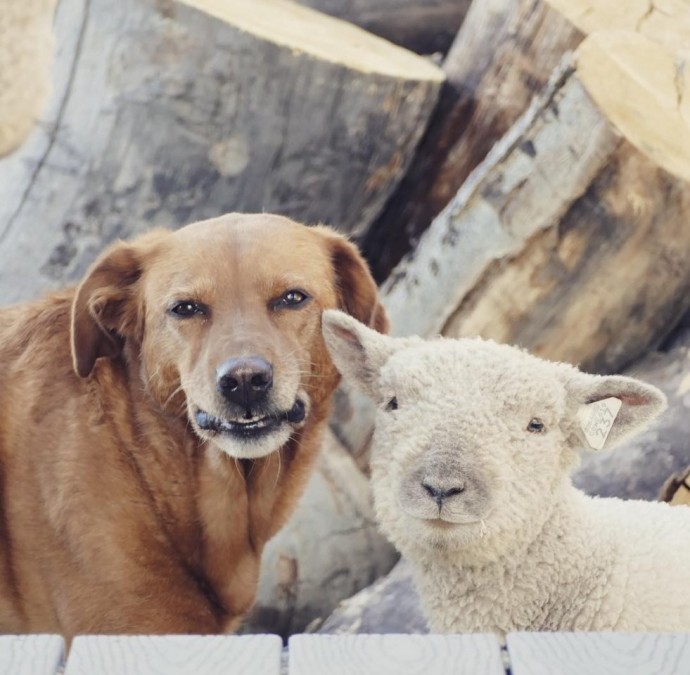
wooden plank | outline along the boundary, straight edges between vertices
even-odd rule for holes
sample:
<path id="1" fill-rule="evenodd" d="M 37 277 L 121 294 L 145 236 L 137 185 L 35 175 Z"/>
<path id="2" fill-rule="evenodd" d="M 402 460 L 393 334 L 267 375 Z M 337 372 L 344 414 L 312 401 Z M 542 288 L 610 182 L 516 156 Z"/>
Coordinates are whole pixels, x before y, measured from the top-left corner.
<path id="1" fill-rule="evenodd" d="M 346 636 L 328 635 L 296 635 L 289 639 L 289 675 L 504 675 L 499 644 L 495 635 L 471 635 L 350 635 Z"/>
<path id="2" fill-rule="evenodd" d="M 62 664 L 64 649 L 64 642 L 62 637 L 54 635 L 6 635 L 0 637 L 0 674 L 5 675 L 55 675 Z"/>
<path id="3" fill-rule="evenodd" d="M 234 673 L 245 675 L 279 675 L 282 640 L 276 635 L 254 635 L 250 636 L 81 636 L 74 639 L 64 675 L 174 675 L 230 675 Z"/>
<path id="4" fill-rule="evenodd" d="M 666 633 L 513 633 L 508 635 L 507 640 L 512 675 L 628 675 L 632 672 L 636 675 L 686 675 L 690 670 L 690 634 Z"/>

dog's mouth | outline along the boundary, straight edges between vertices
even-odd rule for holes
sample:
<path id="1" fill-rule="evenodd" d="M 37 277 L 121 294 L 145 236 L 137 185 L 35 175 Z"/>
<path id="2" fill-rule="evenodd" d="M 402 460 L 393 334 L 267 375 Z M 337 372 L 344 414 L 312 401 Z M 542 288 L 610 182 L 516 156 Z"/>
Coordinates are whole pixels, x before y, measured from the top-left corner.
<path id="1" fill-rule="evenodd" d="M 215 416 L 198 408 L 194 415 L 196 423 L 200 430 L 221 435 L 231 436 L 241 440 L 253 440 L 266 436 L 280 428 L 283 424 L 298 425 L 306 418 L 306 404 L 298 398 L 289 410 L 273 414 L 261 416 L 247 416 L 232 420 Z"/>

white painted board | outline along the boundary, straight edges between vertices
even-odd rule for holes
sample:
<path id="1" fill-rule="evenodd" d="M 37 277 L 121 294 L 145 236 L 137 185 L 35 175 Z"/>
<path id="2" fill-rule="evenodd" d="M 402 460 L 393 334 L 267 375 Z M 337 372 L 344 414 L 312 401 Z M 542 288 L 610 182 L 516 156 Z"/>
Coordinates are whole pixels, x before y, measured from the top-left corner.
<path id="1" fill-rule="evenodd" d="M 688 675 L 690 671 L 690 634 L 667 633 L 515 633 L 507 635 L 507 643 L 512 675 Z"/>
<path id="2" fill-rule="evenodd" d="M 64 649 L 64 642 L 62 637 L 54 635 L 5 635 L 0 637 L 0 674 L 5 675 L 55 675 L 62 664 Z"/>
<path id="3" fill-rule="evenodd" d="M 499 643 L 494 635 L 387 635 L 296 635 L 289 639 L 289 675 L 504 675 Z"/>
<path id="4" fill-rule="evenodd" d="M 83 636 L 75 638 L 67 662 L 64 675 L 279 675 L 282 640 L 276 635 L 228 636 L 176 636 Z"/>

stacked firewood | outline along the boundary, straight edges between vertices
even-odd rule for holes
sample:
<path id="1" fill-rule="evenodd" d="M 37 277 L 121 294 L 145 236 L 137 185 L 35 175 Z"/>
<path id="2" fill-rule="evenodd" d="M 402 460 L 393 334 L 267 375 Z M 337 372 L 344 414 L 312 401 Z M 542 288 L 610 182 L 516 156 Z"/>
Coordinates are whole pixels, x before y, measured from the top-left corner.
<path id="1" fill-rule="evenodd" d="M 309 223 L 326 222 L 351 235 L 361 245 L 377 277 L 395 334 L 482 336 L 523 346 L 544 357 L 574 362 L 593 372 L 633 372 L 666 390 L 672 405 L 658 427 L 614 454 L 591 457 L 578 473 L 576 482 L 590 492 L 654 498 L 665 479 L 690 461 L 690 236 L 690 0 L 299 0 L 59 0 L 55 14 L 56 54 L 52 101 L 22 147 L 0 160 L 0 285 L 7 303 L 77 279 L 105 243 L 159 225 L 175 227 L 227 211 L 273 211 Z M 366 479 L 370 405 L 343 389 L 338 394 L 332 428 L 320 466 L 294 519 L 267 550 L 259 602 L 249 630 L 295 633 L 392 567 L 396 555 L 375 530 Z M 409 584 L 401 570 L 347 608 L 348 613 Z M 352 619 L 346 630 L 365 629 L 392 629 L 379 613 Z"/>

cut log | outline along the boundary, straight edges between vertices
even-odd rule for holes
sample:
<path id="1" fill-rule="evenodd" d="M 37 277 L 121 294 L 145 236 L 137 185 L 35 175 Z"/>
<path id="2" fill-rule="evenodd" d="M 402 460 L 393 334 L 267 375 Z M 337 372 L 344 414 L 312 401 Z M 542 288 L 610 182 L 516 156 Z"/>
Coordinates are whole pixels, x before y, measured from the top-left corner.
<path id="1" fill-rule="evenodd" d="M 343 22 L 284 0 L 121 0 L 61 0 L 55 21 L 60 47 L 52 108 L 44 124 L 19 151 L 0 161 L 0 284 L 5 302 L 27 298 L 43 288 L 77 278 L 105 242 L 158 225 L 173 226 L 234 210 L 279 212 L 305 222 L 324 221 L 352 234 L 363 230 L 377 213 L 406 166 L 433 108 L 444 74 L 429 61 Z"/>
<path id="2" fill-rule="evenodd" d="M 690 67 L 690 52 L 676 51 L 627 32 L 618 31 L 594 34 L 579 51 L 577 70 L 590 95 L 610 120 L 632 144 L 662 168 L 690 182 Z M 688 26 L 686 47 L 690 47 L 690 24 Z"/>
<path id="3" fill-rule="evenodd" d="M 302 4 L 353 23 L 370 32 L 420 54 L 447 53 L 469 8 L 472 0 L 297 0 Z"/>
<path id="4" fill-rule="evenodd" d="M 422 610 L 420 601 L 413 584 L 411 566 L 402 558 L 389 573 L 355 595 L 340 603 L 337 609 L 324 621 L 309 627 L 313 631 L 324 634 L 424 634 L 430 632 Z"/>
<path id="5" fill-rule="evenodd" d="M 278 634 L 285 637 L 304 630 L 315 618 L 328 616 L 340 602 L 370 584 L 393 567 L 398 556 L 392 547 L 377 530 L 372 511 L 370 486 L 345 449 L 331 436 L 327 435 L 319 462 L 305 493 L 289 522 L 267 546 L 263 556 L 259 590 L 256 606 L 243 628 L 245 632 Z"/>
<path id="6" fill-rule="evenodd" d="M 660 7 L 643 0 L 622 3 L 618 0 L 519 0 L 488 0 L 474 3 L 443 66 L 448 78 L 439 106 L 406 176 L 363 241 L 364 252 L 373 265 L 376 278 L 381 282 L 452 198 L 473 169 L 484 159 L 492 146 L 526 109 L 531 99 L 543 86 L 565 52 L 576 47 L 586 35 L 604 29 L 629 28 L 664 44 L 671 50 L 690 43 L 690 3 L 686 0 L 669 0 Z"/>
<path id="7" fill-rule="evenodd" d="M 656 43 L 633 33 L 610 32 L 591 35 L 579 49 L 577 72 L 566 71 L 496 147 L 430 229 L 411 260 L 400 266 L 383 291 L 395 333 L 478 335 L 524 346 L 544 357 L 577 363 L 594 372 L 616 372 L 659 343 L 672 329 L 690 303 L 690 227 L 690 131 L 675 103 L 677 76 L 683 61 Z M 614 96 L 625 87 L 625 102 Z M 643 99 L 645 115 L 638 114 Z M 637 65 L 651 63 L 649 70 Z"/>
<path id="8" fill-rule="evenodd" d="M 669 407 L 650 429 L 610 452 L 600 453 L 587 453 L 574 475 L 574 484 L 591 494 L 653 500 L 659 496 L 666 481 L 676 472 L 683 479 L 690 462 L 690 330 L 686 330 L 678 339 L 675 347 L 667 352 L 651 353 L 629 369 L 628 374 L 649 382 L 663 390 L 668 399 Z M 684 488 L 678 491 L 677 501 L 687 499 L 688 490 Z"/>
<path id="9" fill-rule="evenodd" d="M 52 22 L 55 0 L 0 0 L 0 157 L 14 151 L 30 133 L 48 99 L 49 94 L 54 42 L 52 28 Z"/>
<path id="10" fill-rule="evenodd" d="M 559 12 L 586 35 L 602 30 L 624 30 L 641 34 L 667 46 L 672 51 L 687 49 L 689 45 L 687 38 L 690 33 L 690 2 L 686 0 L 627 0 L 623 3 L 619 0 L 547 0 L 551 7 Z"/>
<path id="11" fill-rule="evenodd" d="M 660 492 L 660 500 L 668 502 L 673 506 L 680 505 L 690 505 L 690 467 L 687 467 L 683 470 L 672 474 L 667 479 L 663 485 Z"/>
<path id="12" fill-rule="evenodd" d="M 407 174 L 362 242 L 362 247 L 377 280 L 383 281 L 406 252 L 412 249 L 420 236 L 452 198 L 469 174 L 484 158 L 492 146 L 526 108 L 530 99 L 546 82 L 566 51 L 580 43 L 582 33 L 542 0 L 487 0 L 474 2 L 443 65 L 448 79 L 436 111 Z"/>

